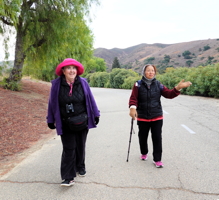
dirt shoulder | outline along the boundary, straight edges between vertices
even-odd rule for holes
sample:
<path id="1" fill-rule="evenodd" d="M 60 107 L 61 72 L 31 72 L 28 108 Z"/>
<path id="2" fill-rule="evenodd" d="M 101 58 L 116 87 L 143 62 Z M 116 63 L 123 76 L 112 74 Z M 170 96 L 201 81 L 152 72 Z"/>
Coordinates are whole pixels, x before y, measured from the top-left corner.
<path id="1" fill-rule="evenodd" d="M 0 87 L 0 106 L 1 104 L 0 113 L 0 175 L 3 175 L 9 171 L 25 158 L 29 154 L 40 148 L 45 141 L 55 136 L 55 132 L 50 130 L 47 126 L 46 120 L 48 100 L 51 84 L 46 82 L 33 80 L 27 78 L 22 79 L 22 90 L 18 92 L 7 90 Z"/>

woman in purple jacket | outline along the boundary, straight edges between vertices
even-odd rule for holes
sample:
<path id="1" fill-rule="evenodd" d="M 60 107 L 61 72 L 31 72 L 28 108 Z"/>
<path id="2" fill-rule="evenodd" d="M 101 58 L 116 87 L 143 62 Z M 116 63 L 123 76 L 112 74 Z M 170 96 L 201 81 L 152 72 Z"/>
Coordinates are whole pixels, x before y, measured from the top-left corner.
<path id="1" fill-rule="evenodd" d="M 60 135 L 63 147 L 63 150 L 61 160 L 61 177 L 63 181 L 60 186 L 70 186 L 74 184 L 74 177 L 76 177 L 76 172 L 78 172 L 79 176 L 86 176 L 85 159 L 85 150 L 87 134 L 90 128 L 95 128 L 99 121 L 100 113 L 98 109 L 94 98 L 90 89 L 89 85 L 85 79 L 79 76 L 84 73 L 84 68 L 82 64 L 74 59 L 70 58 L 67 58 L 57 66 L 56 73 L 59 77 L 51 82 L 52 84 L 48 106 L 47 124 L 50 129 L 56 129 L 58 135 Z"/>

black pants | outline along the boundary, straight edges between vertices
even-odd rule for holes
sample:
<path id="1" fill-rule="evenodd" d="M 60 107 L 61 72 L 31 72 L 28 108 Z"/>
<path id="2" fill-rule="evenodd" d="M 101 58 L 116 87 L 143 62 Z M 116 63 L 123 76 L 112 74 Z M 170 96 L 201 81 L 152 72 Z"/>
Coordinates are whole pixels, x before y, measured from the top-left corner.
<path id="1" fill-rule="evenodd" d="M 63 147 L 63 150 L 61 160 L 61 176 L 62 180 L 67 179 L 74 179 L 75 176 L 76 178 L 76 172 L 80 170 L 81 169 L 85 169 L 85 153 L 86 141 L 88 130 L 89 129 L 87 129 L 80 131 L 75 132 L 68 129 L 69 128 L 64 128 L 63 131 L 63 135 L 61 135 L 61 139 Z"/>
<path id="2" fill-rule="evenodd" d="M 151 129 L 151 134 L 153 146 L 153 159 L 155 162 L 160 161 L 161 161 L 162 153 L 162 130 L 163 120 L 157 120 L 159 121 L 148 122 L 138 121 L 139 132 L 138 135 L 139 137 L 140 151 L 142 155 L 148 154 L 148 145 L 147 141 L 149 132 Z"/>

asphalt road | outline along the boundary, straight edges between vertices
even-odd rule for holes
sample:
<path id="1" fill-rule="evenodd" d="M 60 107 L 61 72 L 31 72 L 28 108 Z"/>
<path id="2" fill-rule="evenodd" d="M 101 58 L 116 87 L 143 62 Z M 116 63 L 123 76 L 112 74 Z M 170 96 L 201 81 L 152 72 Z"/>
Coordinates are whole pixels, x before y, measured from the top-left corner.
<path id="1" fill-rule="evenodd" d="M 61 147 L 60 137 L 56 136 L 54 131 L 54 137 L 45 142 L 42 147 L 30 155 L 13 169 L 8 173 L 0 178 L 0 199 L 5 200 L 63 200 L 67 199 L 86 200 L 194 200 L 219 200 L 219 125 L 218 121 L 219 117 L 219 100 L 210 98 L 194 97 L 181 95 L 176 98 L 171 100 L 162 98 L 162 102 L 164 113 L 163 140 L 163 158 L 164 168 L 159 169 L 154 166 L 152 162 L 152 152 L 151 137 L 148 138 L 149 144 L 149 157 L 147 161 L 143 161 L 139 159 L 140 154 L 137 135 L 138 129 L 135 120 L 134 125 L 135 134 L 132 134 L 132 138 L 129 159 L 126 163 L 130 133 L 131 119 L 129 116 L 128 102 L 131 90 L 126 90 L 91 88 L 101 112 L 100 122 L 98 128 L 90 130 L 87 141 L 86 158 L 87 173 L 86 177 L 75 177 L 76 184 L 71 187 L 60 187 L 61 180 L 60 175 Z"/>

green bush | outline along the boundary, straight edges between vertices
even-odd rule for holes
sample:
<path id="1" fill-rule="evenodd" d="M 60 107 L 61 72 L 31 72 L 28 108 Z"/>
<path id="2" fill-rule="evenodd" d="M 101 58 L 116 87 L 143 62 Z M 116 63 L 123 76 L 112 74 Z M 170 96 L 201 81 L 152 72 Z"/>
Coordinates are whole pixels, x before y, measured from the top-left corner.
<path id="1" fill-rule="evenodd" d="M 211 96 L 216 97 L 218 96 L 218 92 L 216 91 L 215 93 L 215 89 L 218 90 L 218 85 L 217 81 L 218 79 L 217 77 L 219 76 L 218 69 L 218 65 L 216 66 L 217 65 L 213 66 L 209 65 L 201 68 L 201 73 L 199 73 L 199 76 L 198 76 L 196 81 L 198 85 L 198 93 L 199 91 L 202 96 Z M 212 84 L 213 82 L 214 79 L 214 85 Z"/>
<path id="2" fill-rule="evenodd" d="M 110 88 L 110 81 L 108 80 L 105 85 L 105 88 Z"/>
<path id="3" fill-rule="evenodd" d="M 184 80 L 186 73 L 187 75 L 188 68 L 184 68 L 182 67 L 180 68 L 175 69 L 173 68 L 168 68 L 166 69 L 164 74 L 160 75 L 162 74 L 157 75 L 157 79 L 168 88 L 171 89 L 175 87 L 183 78 Z"/>
<path id="4" fill-rule="evenodd" d="M 92 73 L 92 75 L 90 77 L 89 83 L 91 87 L 98 87 L 98 74 L 101 72 L 95 72 L 97 73 Z"/>
<path id="5" fill-rule="evenodd" d="M 191 68 L 191 70 L 189 70 L 187 75 L 183 78 L 185 78 L 185 81 L 189 81 L 192 82 L 192 86 L 188 87 L 186 90 L 186 94 L 191 95 L 200 95 L 199 89 L 199 85 L 197 83 L 197 79 L 199 76 L 202 66 L 199 66 L 201 67 Z M 183 89 L 181 93 L 185 93 L 185 89 Z"/>
<path id="6" fill-rule="evenodd" d="M 215 64 L 206 66 L 193 67 L 191 68 L 183 67 L 176 68 L 170 67 L 166 68 L 164 74 L 157 74 L 156 78 L 169 89 L 173 89 L 183 78 L 186 81 L 191 81 L 192 85 L 190 87 L 182 89 L 181 92 L 182 94 L 193 95 L 198 95 L 219 98 L 219 63 Z M 85 76 L 92 87 L 118 88 L 127 89 L 131 89 L 136 81 L 141 79 L 140 75 L 132 70 L 121 69 L 115 68 L 110 73 L 104 72 L 98 72 Z"/>
<path id="7" fill-rule="evenodd" d="M 213 67 L 212 72 L 212 80 L 210 89 L 209 93 L 209 97 L 210 96 L 218 98 L 219 96 L 219 63 L 218 63 Z"/>
<path id="8" fill-rule="evenodd" d="M 144 60 L 144 62 L 145 66 L 147 64 L 152 64 L 152 63 L 155 59 L 155 57 L 150 57 Z"/>
<path id="9" fill-rule="evenodd" d="M 164 59 L 165 63 L 169 63 L 171 58 L 170 57 L 169 55 L 164 55 Z"/>
<path id="10" fill-rule="evenodd" d="M 124 69 L 115 68 L 113 69 L 112 70 L 110 74 L 109 79 L 110 87 L 112 88 L 116 88 L 116 85 L 114 83 L 115 76 L 122 70 L 126 70 Z"/>
<path id="11" fill-rule="evenodd" d="M 14 91 L 20 91 L 22 88 L 20 80 L 19 82 L 15 81 L 10 81 L 10 82 L 7 80 L 9 79 L 4 77 L 2 81 L 0 83 L 0 87 L 1 85 L 4 89 L 8 89 Z"/>
<path id="12" fill-rule="evenodd" d="M 192 60 L 187 60 L 186 63 L 186 65 L 190 67 L 193 62 Z"/>
<path id="13" fill-rule="evenodd" d="M 214 65 L 202 66 L 191 68 L 167 68 L 164 74 L 160 75 L 161 74 L 157 75 L 157 79 L 163 84 L 170 89 L 172 89 L 177 83 L 183 79 L 186 81 L 191 81 L 192 83 L 191 87 L 186 88 L 181 91 L 182 94 L 195 95 L 199 95 L 209 97 L 213 97 L 218 98 L 219 96 L 219 63 L 218 63 Z"/>
<path id="14" fill-rule="evenodd" d="M 129 70 L 121 69 L 119 73 L 115 75 L 114 80 L 113 78 L 113 82 L 112 84 L 114 88 L 122 88 L 122 86 L 124 82 L 125 79 L 133 75 L 135 76 L 136 74 L 137 73 L 132 70 Z"/>
<path id="15" fill-rule="evenodd" d="M 207 45 L 203 47 L 203 51 L 205 51 L 211 48 L 209 47 L 211 46 Z"/>
<path id="16" fill-rule="evenodd" d="M 188 51 L 184 51 L 182 54 L 182 55 L 184 58 L 185 59 L 189 59 L 193 58 L 189 55 L 191 55 L 191 52 L 187 50 Z"/>
<path id="17" fill-rule="evenodd" d="M 115 68 L 110 73 L 104 72 L 98 72 L 90 74 L 86 76 L 87 80 L 89 83 L 91 87 L 97 87 L 114 88 L 118 88 L 131 89 L 135 81 L 141 79 L 141 78 L 137 73 L 130 69 L 130 70 Z"/>
<path id="18" fill-rule="evenodd" d="M 83 78 L 86 78 L 87 82 L 90 83 L 90 78 L 92 74 L 93 73 L 89 73 Z"/>
<path id="19" fill-rule="evenodd" d="M 97 78 L 97 86 L 100 87 L 105 87 L 105 86 L 107 83 L 109 79 L 109 73 L 105 72 L 99 72 Z"/>
<path id="20" fill-rule="evenodd" d="M 132 89 L 133 86 L 135 82 L 141 79 L 141 76 L 137 76 L 133 77 L 127 77 L 124 81 L 124 82 L 121 87 L 121 88 L 126 89 Z"/>
<path id="21" fill-rule="evenodd" d="M 208 93 L 210 88 L 211 82 L 210 77 L 211 79 L 211 73 L 208 69 L 208 66 L 204 67 L 203 66 L 202 73 L 198 74 L 200 75 L 198 76 L 196 81 L 199 86 L 198 91 L 199 91 L 201 95 L 206 96 L 208 96 Z"/>

